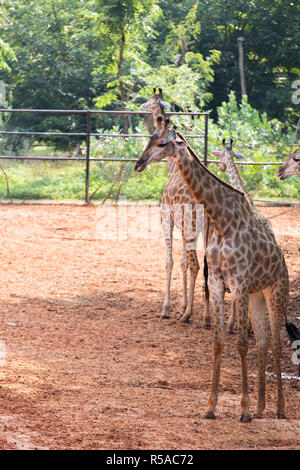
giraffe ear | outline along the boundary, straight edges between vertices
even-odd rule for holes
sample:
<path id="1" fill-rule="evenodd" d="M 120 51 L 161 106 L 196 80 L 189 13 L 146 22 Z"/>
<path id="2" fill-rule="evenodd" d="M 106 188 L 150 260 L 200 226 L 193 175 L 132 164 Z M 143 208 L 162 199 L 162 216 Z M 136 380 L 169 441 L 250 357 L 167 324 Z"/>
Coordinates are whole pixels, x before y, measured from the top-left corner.
<path id="1" fill-rule="evenodd" d="M 235 159 L 240 160 L 245 159 L 245 156 L 244 155 L 233 152 L 232 153 L 234 158 L 237 158 Z"/>
<path id="2" fill-rule="evenodd" d="M 170 109 L 171 108 L 171 104 L 160 99 L 159 102 L 162 107 L 163 105 L 164 110 L 166 107 L 166 109 Z"/>
<path id="3" fill-rule="evenodd" d="M 177 138 L 172 141 L 175 146 L 175 147 L 179 149 L 186 148 L 186 145 L 184 141 L 178 138 Z"/>
<path id="4" fill-rule="evenodd" d="M 140 110 L 144 110 L 145 111 L 150 109 L 150 100 L 148 101 L 147 102 L 142 104 L 139 108 Z"/>
<path id="5" fill-rule="evenodd" d="M 222 157 L 223 153 L 222 152 L 217 150 L 214 150 L 210 153 L 215 156 Z"/>

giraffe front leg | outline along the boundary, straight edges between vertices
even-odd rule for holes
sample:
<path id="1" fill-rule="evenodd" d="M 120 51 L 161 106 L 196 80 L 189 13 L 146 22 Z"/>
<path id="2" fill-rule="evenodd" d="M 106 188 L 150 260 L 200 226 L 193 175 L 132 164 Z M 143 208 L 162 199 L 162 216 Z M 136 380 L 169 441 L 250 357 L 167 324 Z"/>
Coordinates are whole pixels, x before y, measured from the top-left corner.
<path id="1" fill-rule="evenodd" d="M 173 265 L 173 258 L 172 254 L 173 244 L 173 238 L 174 220 L 172 214 L 170 210 L 167 206 L 163 206 L 161 216 L 162 214 L 162 227 L 164 235 L 166 246 L 166 271 L 167 275 L 166 282 L 165 297 L 162 310 L 161 317 L 162 319 L 169 318 L 170 314 L 170 296 L 171 280 Z"/>
<path id="2" fill-rule="evenodd" d="M 170 293 L 171 279 L 173 266 L 172 249 L 172 242 L 170 241 L 171 242 L 167 242 L 167 250 L 166 269 L 167 273 L 166 286 L 165 297 L 163 305 L 163 308 L 161 316 L 162 319 L 169 318 L 170 314 Z"/>
<path id="3" fill-rule="evenodd" d="M 266 321 L 266 316 L 267 312 L 266 303 L 263 293 L 249 294 L 249 314 L 253 327 L 256 343 L 258 362 L 258 395 L 256 411 L 253 417 L 257 419 L 261 419 L 265 408 L 265 379 L 266 359 L 269 342 L 269 336 Z"/>
<path id="4" fill-rule="evenodd" d="M 210 272 L 209 281 L 209 289 L 214 320 L 214 332 L 213 355 L 213 368 L 211 388 L 207 407 L 203 418 L 208 419 L 215 419 L 215 410 L 218 399 L 218 390 L 220 378 L 220 373 L 222 354 L 224 347 L 224 340 L 225 336 L 224 325 L 224 294 L 225 292 L 221 276 Z"/>
<path id="5" fill-rule="evenodd" d="M 186 309 L 183 315 L 180 320 L 182 322 L 188 322 L 193 312 L 193 305 L 195 285 L 199 269 L 199 265 L 196 252 L 195 250 L 187 250 L 188 266 L 189 267 L 190 279 L 189 290 L 188 301 Z"/>
<path id="6" fill-rule="evenodd" d="M 241 386 L 242 390 L 241 397 L 241 409 L 239 419 L 242 422 L 251 422 L 251 417 L 249 409 L 250 407 L 250 401 L 248 393 L 248 382 L 247 363 L 248 341 L 248 305 L 249 297 L 247 288 L 241 288 L 236 291 L 234 295 L 238 324 L 238 330 L 237 349 L 240 356 L 241 368 Z"/>

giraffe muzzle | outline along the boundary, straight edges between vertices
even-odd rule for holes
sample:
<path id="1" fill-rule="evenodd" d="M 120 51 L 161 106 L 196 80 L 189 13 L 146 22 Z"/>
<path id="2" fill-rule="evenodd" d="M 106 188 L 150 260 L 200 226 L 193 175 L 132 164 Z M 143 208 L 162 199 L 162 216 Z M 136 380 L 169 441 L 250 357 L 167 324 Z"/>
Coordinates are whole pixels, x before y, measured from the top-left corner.
<path id="1" fill-rule="evenodd" d="M 133 171 L 138 173 L 143 171 L 144 170 L 146 166 L 146 162 L 142 162 L 138 161 L 135 166 Z"/>
<path id="2" fill-rule="evenodd" d="M 286 179 L 287 175 L 286 175 L 284 170 L 285 170 L 284 166 L 280 167 L 276 173 L 276 177 L 277 176 L 282 180 Z"/>

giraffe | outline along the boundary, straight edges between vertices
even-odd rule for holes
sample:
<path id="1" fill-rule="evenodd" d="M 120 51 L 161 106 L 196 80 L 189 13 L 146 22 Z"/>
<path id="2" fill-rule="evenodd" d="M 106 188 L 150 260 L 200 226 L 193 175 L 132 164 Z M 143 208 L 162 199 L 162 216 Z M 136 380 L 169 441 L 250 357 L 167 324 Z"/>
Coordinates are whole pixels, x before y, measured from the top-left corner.
<path id="1" fill-rule="evenodd" d="M 161 127 L 153 134 L 135 167 L 136 172 L 142 172 L 149 162 L 156 162 L 168 157 L 173 158 L 196 201 L 204 205 L 204 210 L 214 225 L 214 232 L 208 244 L 206 251 L 209 273 L 208 280 L 214 315 L 213 367 L 210 393 L 204 419 L 215 419 L 215 410 L 217 405 L 222 353 L 224 348 L 225 333 L 224 328 L 224 296 L 226 287 L 231 291 L 236 310 L 238 323 L 237 348 L 241 364 L 241 396 L 239 421 L 244 422 L 251 421 L 247 366 L 248 336 L 247 330 L 248 306 L 255 335 L 258 359 L 258 397 L 254 418 L 261 418 L 265 407 L 265 372 L 269 335 L 267 326 L 266 307 L 268 311 L 277 382 L 277 418 L 285 418 L 285 408 L 282 384 L 280 355 L 281 351 L 280 330 L 284 317 L 287 324 L 286 311 L 289 294 L 289 281 L 286 263 L 281 249 L 270 235 L 262 229 L 251 209 L 243 193 L 227 184 L 213 174 L 190 154 L 185 143 L 168 124 L 167 120 L 163 120 Z"/>
<path id="2" fill-rule="evenodd" d="M 275 235 L 273 231 L 271 223 L 267 217 L 266 217 L 257 209 L 251 196 L 244 185 L 238 169 L 237 168 L 234 161 L 234 157 L 238 159 L 246 158 L 243 155 L 233 152 L 232 148 L 233 140 L 230 140 L 230 145 L 226 146 L 224 138 L 222 141 L 222 152 L 216 151 L 212 151 L 212 154 L 215 155 L 220 156 L 221 160 L 221 171 L 227 171 L 229 176 L 230 184 L 233 188 L 237 189 L 243 193 L 251 209 L 257 220 L 262 227 L 262 229 L 267 231 L 271 237 L 275 239 Z"/>
<path id="3" fill-rule="evenodd" d="M 300 174 L 300 147 L 293 152 L 287 160 L 278 170 L 276 174 L 281 180 L 285 180 L 287 176 L 292 175 Z"/>
<path id="4" fill-rule="evenodd" d="M 221 157 L 221 171 L 227 171 L 229 176 L 230 184 L 232 187 L 244 193 L 245 198 L 247 201 L 256 219 L 261 226 L 262 230 L 264 230 L 275 240 L 275 235 L 272 228 L 271 222 L 257 209 L 251 196 L 245 187 L 241 177 L 238 169 L 234 162 L 234 158 L 239 159 L 245 158 L 243 155 L 235 153 L 232 149 L 233 142 L 232 138 L 230 141 L 230 145 L 228 147 L 225 143 L 225 139 L 222 140 L 222 151 L 212 151 L 212 154 Z M 228 333 L 232 333 L 235 321 L 235 306 L 232 302 L 232 307 L 227 329 Z M 251 331 L 251 326 L 249 323 L 249 331 Z"/>
<path id="5" fill-rule="evenodd" d="M 173 230 L 175 225 L 181 233 L 183 244 L 182 248 L 181 267 L 183 275 L 183 288 L 182 311 L 181 322 L 188 322 L 193 312 L 193 304 L 195 285 L 199 269 L 199 264 L 196 250 L 198 237 L 203 230 L 203 219 L 204 217 L 203 206 L 197 204 L 185 183 L 173 159 L 168 157 L 168 181 L 164 189 L 161 200 L 161 222 L 166 245 L 166 271 L 167 273 L 165 295 L 161 318 L 169 318 L 170 312 L 170 293 L 173 262 L 172 250 L 173 246 Z M 161 128 L 162 119 L 166 119 L 164 108 L 170 106 L 163 99 L 162 88 L 157 94 L 154 88 L 151 99 L 142 105 L 139 109 L 144 110 L 150 109 L 153 116 L 156 132 Z M 208 327 L 210 323 L 210 318 L 207 314 L 208 312 L 207 307 L 204 312 L 203 324 Z M 189 289 L 189 296 L 187 292 L 187 273 L 188 269 L 190 278 Z"/>

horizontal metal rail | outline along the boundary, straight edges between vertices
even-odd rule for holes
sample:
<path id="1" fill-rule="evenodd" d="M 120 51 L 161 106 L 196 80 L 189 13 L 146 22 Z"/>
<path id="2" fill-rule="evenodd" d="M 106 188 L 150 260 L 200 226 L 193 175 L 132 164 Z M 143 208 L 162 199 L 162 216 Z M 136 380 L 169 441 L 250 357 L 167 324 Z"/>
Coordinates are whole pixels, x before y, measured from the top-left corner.
<path id="1" fill-rule="evenodd" d="M 40 136 L 77 136 L 86 137 L 86 133 L 73 133 L 51 132 L 42 132 L 10 131 L 0 131 L 0 135 L 24 135 L 35 136 L 33 135 Z M 97 133 L 90 133 L 90 136 L 99 137 L 112 137 L 116 138 L 120 137 L 127 138 L 150 138 L 151 134 L 119 134 Z M 185 138 L 204 138 L 204 135 L 186 135 Z"/>
<path id="2" fill-rule="evenodd" d="M 37 156 L 6 156 L 0 155 L 0 159 L 15 160 L 41 160 L 58 161 L 62 160 L 63 161 L 86 161 L 86 157 L 59 157 Z M 96 158 L 90 157 L 89 161 L 104 162 L 137 162 L 139 159 L 103 158 Z M 245 162 L 241 162 L 235 161 L 235 164 L 247 166 L 259 166 L 278 165 L 282 165 L 284 162 L 251 162 L 253 161 Z M 212 163 L 219 164 L 222 162 L 219 160 L 209 160 L 208 158 L 207 163 Z M 161 160 L 161 162 L 165 162 L 167 160 Z M 199 160 L 203 163 L 204 163 L 204 160 Z"/>
<path id="3" fill-rule="evenodd" d="M 51 114 L 55 113 L 62 114 L 88 114 L 86 113 L 95 114 L 106 114 L 135 115 L 151 115 L 151 112 L 144 111 L 108 110 L 66 110 L 44 109 L 10 109 L 0 108 L 0 112 L 4 112 L 8 113 L 11 112 L 16 113 L 14 112 L 21 113 L 30 113 L 32 112 L 37 113 L 41 113 L 45 114 L 46 113 Z M 203 113 L 195 112 L 177 112 L 165 112 L 166 115 L 192 116 L 204 116 L 209 114 L 204 112 Z"/>

